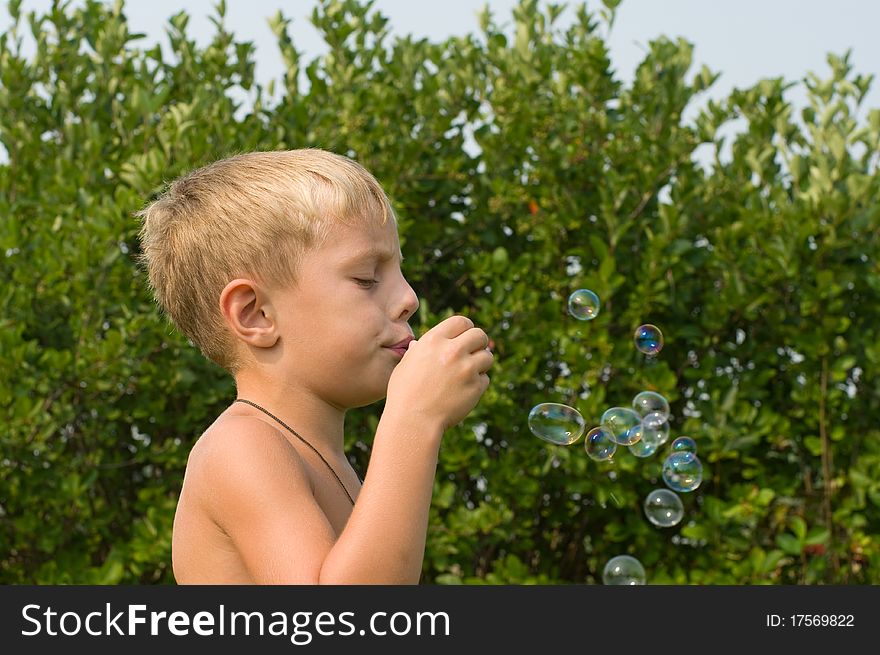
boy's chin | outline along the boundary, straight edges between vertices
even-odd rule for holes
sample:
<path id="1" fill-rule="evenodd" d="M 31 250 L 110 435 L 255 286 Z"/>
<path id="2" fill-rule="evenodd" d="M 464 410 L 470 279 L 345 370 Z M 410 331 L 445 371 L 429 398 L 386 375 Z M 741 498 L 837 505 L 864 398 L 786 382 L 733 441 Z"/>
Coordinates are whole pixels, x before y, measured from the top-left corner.
<path id="1" fill-rule="evenodd" d="M 369 406 L 374 404 L 385 399 L 387 395 L 387 389 L 379 393 L 373 394 L 357 400 L 351 407 L 353 409 Z"/>

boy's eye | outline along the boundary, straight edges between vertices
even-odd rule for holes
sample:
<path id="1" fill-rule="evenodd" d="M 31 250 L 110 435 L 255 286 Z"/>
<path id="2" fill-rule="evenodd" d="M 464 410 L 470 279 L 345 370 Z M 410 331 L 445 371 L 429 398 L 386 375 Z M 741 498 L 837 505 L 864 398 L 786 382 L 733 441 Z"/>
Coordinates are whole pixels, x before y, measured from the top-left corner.
<path id="1" fill-rule="evenodd" d="M 378 280 L 372 279 L 368 280 L 362 279 L 354 279 L 357 283 L 365 288 L 371 288 L 373 285 L 378 284 Z"/>

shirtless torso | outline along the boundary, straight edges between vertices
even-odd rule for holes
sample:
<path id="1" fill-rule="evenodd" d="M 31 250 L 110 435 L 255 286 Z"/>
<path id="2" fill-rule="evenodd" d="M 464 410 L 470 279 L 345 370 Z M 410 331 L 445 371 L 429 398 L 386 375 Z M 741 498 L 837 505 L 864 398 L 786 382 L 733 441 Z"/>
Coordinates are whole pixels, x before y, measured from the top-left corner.
<path id="1" fill-rule="evenodd" d="M 172 555 L 174 575 L 178 584 L 255 584 L 231 539 L 210 514 L 205 496 L 209 491 L 206 484 L 200 484 L 200 445 L 210 440 L 212 432 L 222 428 L 224 416 L 241 415 L 229 409 L 207 429 L 194 446 L 190 454 L 174 519 L 172 539 Z M 344 528 L 353 508 L 351 503 L 318 456 L 282 427 L 267 418 L 264 422 L 271 425 L 284 437 L 306 465 L 312 493 L 325 514 L 337 537 Z M 356 500 L 361 484 L 359 478 L 347 461 L 332 461 L 332 465 L 352 497 Z M 253 416 L 255 421 L 264 419 Z"/>

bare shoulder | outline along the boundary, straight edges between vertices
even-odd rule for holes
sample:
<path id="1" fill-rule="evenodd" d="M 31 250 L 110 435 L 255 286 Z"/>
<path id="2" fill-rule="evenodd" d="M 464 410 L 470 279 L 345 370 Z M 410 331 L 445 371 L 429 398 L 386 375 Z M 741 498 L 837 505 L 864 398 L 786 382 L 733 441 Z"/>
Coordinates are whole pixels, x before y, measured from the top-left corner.
<path id="1" fill-rule="evenodd" d="M 279 432 L 270 425 L 252 417 L 231 415 L 221 417 L 204 432 L 191 450 L 187 464 L 187 475 L 216 492 L 231 484 L 242 483 L 241 477 L 248 478 L 282 475 L 292 484 L 299 486 L 313 494 L 312 484 L 300 455 Z"/>
<path id="2" fill-rule="evenodd" d="M 313 583 L 318 580 L 322 563 L 335 541 L 335 533 L 315 498 L 311 480 L 299 454 L 281 434 L 265 422 L 244 416 L 226 416 L 215 422 L 200 438 L 191 451 L 187 467 L 187 481 L 197 488 L 201 506 L 215 524 L 227 534 L 255 583 Z"/>
<path id="3" fill-rule="evenodd" d="M 227 415 L 220 417 L 203 433 L 194 446 L 190 454 L 191 464 L 202 465 L 212 463 L 232 455 L 246 455 L 250 453 L 271 453 L 275 455 L 284 455 L 298 462 L 298 455 L 279 431 L 265 422 L 250 416 L 238 415 Z"/>

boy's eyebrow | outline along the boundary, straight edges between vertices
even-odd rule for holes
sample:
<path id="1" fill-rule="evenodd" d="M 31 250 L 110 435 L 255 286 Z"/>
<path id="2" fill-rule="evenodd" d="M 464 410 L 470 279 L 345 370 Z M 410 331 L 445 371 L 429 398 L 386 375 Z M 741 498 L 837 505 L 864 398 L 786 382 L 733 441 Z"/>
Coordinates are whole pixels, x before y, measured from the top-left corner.
<path id="1" fill-rule="evenodd" d="M 369 260 L 390 261 L 393 257 L 393 252 L 385 250 L 380 250 L 376 248 L 371 248 L 360 252 L 345 260 L 345 264 L 348 265 L 358 263 L 362 261 Z M 401 249 L 397 251 L 401 262 L 404 260 Z"/>

